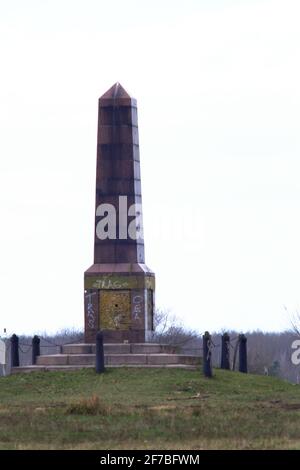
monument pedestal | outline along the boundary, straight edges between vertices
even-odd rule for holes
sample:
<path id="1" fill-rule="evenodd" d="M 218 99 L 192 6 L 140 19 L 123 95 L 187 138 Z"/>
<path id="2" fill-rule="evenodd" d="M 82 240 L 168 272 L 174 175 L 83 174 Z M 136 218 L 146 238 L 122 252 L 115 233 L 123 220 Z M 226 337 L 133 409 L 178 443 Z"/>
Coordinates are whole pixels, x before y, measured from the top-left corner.
<path id="1" fill-rule="evenodd" d="M 155 279 L 153 272 L 144 264 L 96 264 L 90 267 L 84 274 L 85 300 L 85 343 L 95 342 L 96 331 L 102 330 L 105 343 L 122 343 L 127 341 L 131 343 L 143 343 L 150 340 L 153 332 L 153 322 Z"/>

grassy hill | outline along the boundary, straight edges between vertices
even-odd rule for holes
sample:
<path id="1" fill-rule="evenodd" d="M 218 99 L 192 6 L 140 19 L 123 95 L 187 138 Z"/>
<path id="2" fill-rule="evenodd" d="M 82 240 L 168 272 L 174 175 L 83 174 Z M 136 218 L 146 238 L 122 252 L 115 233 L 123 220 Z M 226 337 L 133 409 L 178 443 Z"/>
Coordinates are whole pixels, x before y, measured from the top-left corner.
<path id="1" fill-rule="evenodd" d="M 215 370 L 215 378 L 205 379 L 200 372 L 189 370 L 119 368 L 111 370 L 102 375 L 96 375 L 91 369 L 65 373 L 57 372 L 23 374 L 0 378 L 0 449 L 300 449 L 300 387 L 274 378 Z"/>

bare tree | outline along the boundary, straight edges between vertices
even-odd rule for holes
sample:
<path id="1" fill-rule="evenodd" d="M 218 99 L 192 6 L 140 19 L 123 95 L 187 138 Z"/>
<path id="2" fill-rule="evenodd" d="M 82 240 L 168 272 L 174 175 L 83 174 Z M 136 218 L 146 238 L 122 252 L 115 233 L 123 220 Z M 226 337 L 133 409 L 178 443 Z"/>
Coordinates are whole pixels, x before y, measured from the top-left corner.
<path id="1" fill-rule="evenodd" d="M 176 347 L 180 347 L 194 339 L 199 338 L 199 334 L 192 330 L 186 329 L 178 318 L 167 309 L 156 309 L 154 315 L 154 326 L 155 330 L 153 340 L 162 343 L 171 344 Z"/>

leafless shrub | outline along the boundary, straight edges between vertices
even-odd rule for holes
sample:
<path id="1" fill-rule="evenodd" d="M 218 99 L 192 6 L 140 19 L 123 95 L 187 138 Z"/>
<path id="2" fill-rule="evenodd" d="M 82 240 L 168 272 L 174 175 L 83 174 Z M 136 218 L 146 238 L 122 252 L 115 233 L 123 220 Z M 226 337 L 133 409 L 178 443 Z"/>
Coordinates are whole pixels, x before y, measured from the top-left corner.
<path id="1" fill-rule="evenodd" d="M 161 343 L 170 344 L 174 345 L 176 347 L 182 347 L 186 344 L 200 336 L 194 331 L 186 329 L 178 318 L 168 310 L 156 309 L 154 315 L 154 326 L 155 330 L 154 332 L 153 341 Z"/>
<path id="2" fill-rule="evenodd" d="M 292 329 L 293 332 L 298 336 L 300 336 L 300 313 L 297 311 L 292 314 L 289 313 L 287 307 L 284 307 L 286 314 L 287 317 L 291 325 Z"/>
<path id="3" fill-rule="evenodd" d="M 68 343 L 73 343 L 77 342 L 79 343 L 84 342 L 84 334 L 83 330 L 79 329 L 71 328 L 65 328 L 55 333 L 50 335 L 46 332 L 41 332 L 37 335 L 42 339 L 43 339 L 45 343 L 46 343 L 48 339 L 50 343 L 54 343 L 58 345 L 62 345 Z"/>
<path id="4" fill-rule="evenodd" d="M 75 343 L 79 343 L 84 341 L 84 335 L 82 330 L 70 329 L 64 329 L 52 334 L 52 335 L 46 332 L 40 332 L 37 334 L 40 339 L 40 346 L 41 354 L 45 355 L 50 354 L 60 354 L 62 345 L 66 344 Z M 19 335 L 19 349 L 20 365 L 23 366 L 32 364 L 32 340 L 33 336 L 25 335 Z M 8 353 L 10 356 L 10 348 L 8 348 Z"/>

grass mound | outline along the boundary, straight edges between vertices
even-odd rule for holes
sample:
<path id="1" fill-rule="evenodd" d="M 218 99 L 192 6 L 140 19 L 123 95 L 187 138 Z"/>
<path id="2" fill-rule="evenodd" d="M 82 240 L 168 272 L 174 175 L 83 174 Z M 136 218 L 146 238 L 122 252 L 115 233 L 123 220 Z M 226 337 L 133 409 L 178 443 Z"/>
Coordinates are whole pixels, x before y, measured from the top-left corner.
<path id="1" fill-rule="evenodd" d="M 213 379 L 205 379 L 198 370 L 118 368 L 108 370 L 105 374 L 97 375 L 93 370 L 83 369 L 79 371 L 20 374 L 0 378 L 0 449 L 293 449 L 300 449 L 300 387 L 275 378 L 217 370 Z"/>

